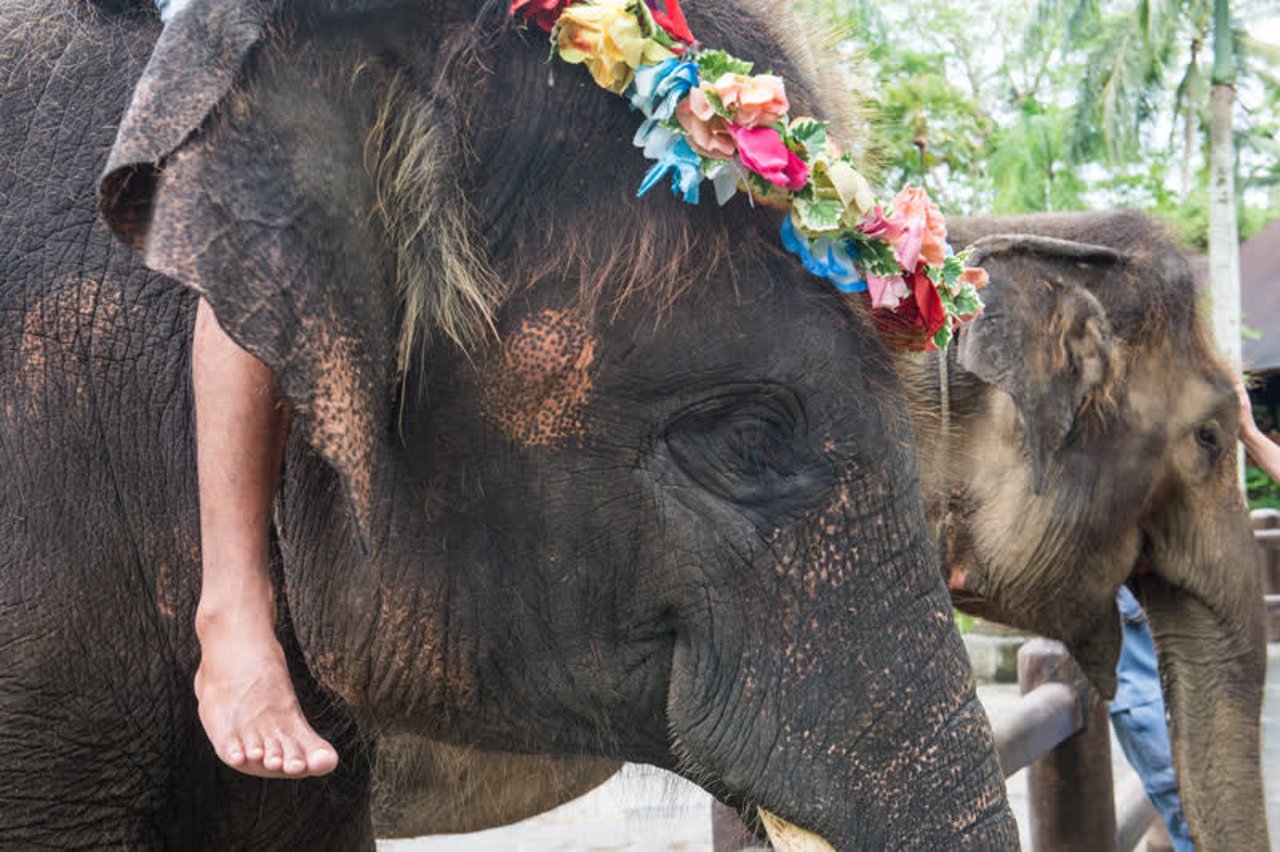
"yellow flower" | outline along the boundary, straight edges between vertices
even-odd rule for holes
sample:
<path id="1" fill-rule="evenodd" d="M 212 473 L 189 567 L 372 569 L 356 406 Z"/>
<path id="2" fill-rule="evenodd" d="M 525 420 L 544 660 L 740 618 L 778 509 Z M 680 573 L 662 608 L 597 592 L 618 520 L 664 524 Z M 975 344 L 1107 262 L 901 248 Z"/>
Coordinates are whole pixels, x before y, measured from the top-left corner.
<path id="1" fill-rule="evenodd" d="M 673 56 L 672 52 L 642 32 L 641 24 L 633 8 L 636 0 L 599 0 L 591 4 L 576 4 L 565 9 L 560 18 L 555 35 L 560 57 L 571 64 L 585 63 L 598 85 L 620 95 L 631 82 L 636 68 L 658 63 Z"/>

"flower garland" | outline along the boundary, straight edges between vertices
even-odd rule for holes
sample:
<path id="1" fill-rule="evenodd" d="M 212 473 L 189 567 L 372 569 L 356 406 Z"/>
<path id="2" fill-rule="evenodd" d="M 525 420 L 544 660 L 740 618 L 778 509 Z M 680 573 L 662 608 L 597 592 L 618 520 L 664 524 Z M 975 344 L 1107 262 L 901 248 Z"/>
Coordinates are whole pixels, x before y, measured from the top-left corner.
<path id="1" fill-rule="evenodd" d="M 568 63 L 585 64 L 599 86 L 626 97 L 645 117 L 633 140 L 654 163 L 636 193 L 642 195 L 669 175 L 673 192 L 688 203 L 699 203 L 701 182 L 709 180 L 721 205 L 742 189 L 762 204 L 789 212 L 780 226 L 782 244 L 798 256 L 811 273 L 829 279 L 841 293 L 868 292 L 878 325 L 909 350 L 945 349 L 959 325 L 983 309 L 977 290 L 987 282 L 985 270 L 965 267 L 966 251 L 955 255 L 947 243 L 944 219 L 923 188 L 906 187 L 886 209 L 875 202 L 869 183 L 829 136 L 827 123 L 808 117 L 791 118 L 783 79 L 770 74 L 752 74 L 753 65 L 719 50 L 705 50 L 692 34 L 676 0 L 588 0 L 511 0 L 510 10 L 552 34 L 552 52 Z"/>

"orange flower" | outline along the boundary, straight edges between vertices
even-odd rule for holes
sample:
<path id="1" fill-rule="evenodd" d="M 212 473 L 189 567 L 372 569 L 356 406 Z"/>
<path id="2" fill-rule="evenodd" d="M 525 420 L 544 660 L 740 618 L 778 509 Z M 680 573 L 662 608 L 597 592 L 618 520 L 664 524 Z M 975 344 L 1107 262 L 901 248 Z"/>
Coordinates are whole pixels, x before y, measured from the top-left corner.
<path id="1" fill-rule="evenodd" d="M 918 257 L 928 264 L 936 266 L 944 263 L 946 254 L 946 229 L 944 219 L 937 205 L 931 202 L 924 188 L 907 186 L 894 198 L 892 218 L 914 235 L 918 227 L 920 236 Z M 905 269 L 914 270 L 915 266 L 914 257 L 900 258 Z"/>
<path id="2" fill-rule="evenodd" d="M 706 157 L 716 159 L 731 159 L 736 151 L 736 145 L 723 118 L 718 115 L 700 88 L 694 88 L 690 92 L 689 96 L 678 105 L 676 112 L 677 120 L 686 132 L 690 146 L 698 153 Z"/>
<path id="3" fill-rule="evenodd" d="M 970 284 L 976 289 L 982 289 L 988 282 L 988 275 L 984 268 L 978 267 L 968 267 L 961 273 L 960 280 L 962 284 Z"/>
<path id="4" fill-rule="evenodd" d="M 782 79 L 773 75 L 760 75 L 750 76 L 727 72 L 710 84 L 704 84 L 705 88 L 715 93 L 732 118 L 733 123 L 744 128 L 753 128 L 759 125 L 773 124 L 783 119 L 790 108 Z"/>

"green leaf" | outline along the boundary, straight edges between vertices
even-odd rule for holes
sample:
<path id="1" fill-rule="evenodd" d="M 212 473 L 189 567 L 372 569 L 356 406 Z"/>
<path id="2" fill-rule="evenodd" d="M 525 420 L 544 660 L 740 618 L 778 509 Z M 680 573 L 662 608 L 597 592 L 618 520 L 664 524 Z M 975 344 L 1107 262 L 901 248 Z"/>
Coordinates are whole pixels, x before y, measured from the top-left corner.
<path id="1" fill-rule="evenodd" d="M 978 292 L 971 286 L 967 286 L 953 297 L 952 301 L 955 307 L 955 313 L 960 316 L 967 316 L 975 314 L 982 310 L 984 305 Z"/>
<path id="2" fill-rule="evenodd" d="M 788 138 L 798 143 L 808 152 L 817 153 L 825 147 L 827 139 L 827 123 L 811 118 L 803 118 L 792 121 L 785 134 Z"/>
<path id="3" fill-rule="evenodd" d="M 853 236 L 859 259 L 864 274 L 883 276 L 901 275 L 902 271 L 893 253 L 892 246 L 882 241 L 869 239 L 855 232 Z"/>
<path id="4" fill-rule="evenodd" d="M 809 233 L 819 233 L 839 231 L 841 217 L 845 209 L 838 199 L 808 199 L 796 197 L 793 203 L 793 207 L 802 229 Z"/>
<path id="5" fill-rule="evenodd" d="M 721 50 L 708 50 L 700 53 L 697 59 L 700 72 L 700 79 L 705 82 L 713 83 L 726 73 L 734 73 L 746 75 L 750 74 L 753 67 L 752 63 L 743 61 Z"/>
<path id="6" fill-rule="evenodd" d="M 953 255 L 945 258 L 942 268 L 942 281 L 949 288 L 953 288 L 959 281 L 964 269 L 963 262 L 957 256 Z"/>
<path id="7" fill-rule="evenodd" d="M 945 349 L 951 340 L 952 334 L 952 330 L 950 322 L 946 322 L 935 334 L 933 338 L 933 343 L 941 350 Z"/>

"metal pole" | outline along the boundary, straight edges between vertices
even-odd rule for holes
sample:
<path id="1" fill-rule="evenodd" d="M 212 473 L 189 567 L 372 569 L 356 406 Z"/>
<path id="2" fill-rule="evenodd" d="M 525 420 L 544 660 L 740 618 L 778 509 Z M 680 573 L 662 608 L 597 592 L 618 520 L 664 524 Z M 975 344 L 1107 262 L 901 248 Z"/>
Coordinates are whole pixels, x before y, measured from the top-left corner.
<path id="1" fill-rule="evenodd" d="M 1056 852 L 1115 852 L 1116 828 L 1110 753 L 1109 719 L 1105 702 L 1089 688 L 1083 674 L 1060 643 L 1035 638 L 1019 651 L 1019 682 L 1024 695 L 1046 682 L 1066 683 L 1077 689 L 1084 722 L 1083 729 L 1027 768 L 1032 849 Z"/>

